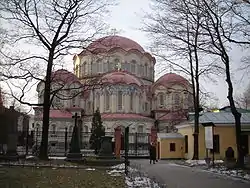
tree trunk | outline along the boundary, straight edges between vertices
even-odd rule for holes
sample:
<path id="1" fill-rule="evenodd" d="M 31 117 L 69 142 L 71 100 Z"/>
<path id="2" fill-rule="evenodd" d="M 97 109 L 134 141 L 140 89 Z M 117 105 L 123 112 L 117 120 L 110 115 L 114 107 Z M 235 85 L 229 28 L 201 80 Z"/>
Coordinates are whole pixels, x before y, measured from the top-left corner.
<path id="1" fill-rule="evenodd" d="M 233 96 L 233 86 L 231 81 L 230 70 L 229 62 L 229 58 L 227 56 L 223 59 L 225 60 L 226 74 L 226 81 L 228 85 L 228 97 L 227 97 L 229 101 L 231 109 L 231 111 L 235 119 L 235 133 L 236 137 L 237 153 L 237 164 L 239 167 L 243 167 L 244 165 L 244 155 L 242 150 L 241 135 L 241 113 L 238 112 L 236 108 Z"/>
<path id="2" fill-rule="evenodd" d="M 54 53 L 50 52 L 48 62 L 46 76 L 44 91 L 44 95 L 43 114 L 43 120 L 42 133 L 42 137 L 40 149 L 39 158 L 43 160 L 47 160 L 48 158 L 48 135 L 49 127 L 50 109 L 50 96 L 51 80 L 51 76 L 53 61 L 53 54 Z"/>

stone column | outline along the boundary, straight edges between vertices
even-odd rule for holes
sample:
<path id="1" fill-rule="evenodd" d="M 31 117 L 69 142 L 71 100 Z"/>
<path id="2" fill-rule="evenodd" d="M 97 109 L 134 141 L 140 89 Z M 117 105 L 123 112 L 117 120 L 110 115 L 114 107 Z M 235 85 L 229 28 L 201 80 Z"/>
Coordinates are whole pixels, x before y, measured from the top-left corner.
<path id="1" fill-rule="evenodd" d="M 121 142 L 121 129 L 122 128 L 118 127 L 116 128 L 115 129 L 115 136 L 114 134 L 115 138 L 115 156 L 118 158 L 120 158 Z"/>

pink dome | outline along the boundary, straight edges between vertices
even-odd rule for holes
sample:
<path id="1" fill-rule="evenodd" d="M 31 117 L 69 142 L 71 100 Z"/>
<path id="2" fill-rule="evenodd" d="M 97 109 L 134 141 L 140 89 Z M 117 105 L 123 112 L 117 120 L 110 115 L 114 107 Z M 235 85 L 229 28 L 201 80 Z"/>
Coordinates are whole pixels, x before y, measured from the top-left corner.
<path id="1" fill-rule="evenodd" d="M 142 84 L 136 77 L 127 73 L 123 71 L 117 71 L 113 72 L 106 74 L 102 77 L 102 82 L 105 83 L 116 84 L 120 83 L 129 84 L 127 85 L 131 84 L 135 84 L 139 86 L 143 85 Z"/>
<path id="2" fill-rule="evenodd" d="M 188 80 L 181 76 L 177 74 L 173 73 L 168 73 L 164 75 L 159 78 L 155 83 L 155 85 L 161 84 L 162 85 L 166 85 L 164 86 L 170 85 L 176 83 L 182 84 L 186 86 L 190 85 L 189 84 Z"/>
<path id="3" fill-rule="evenodd" d="M 79 80 L 76 75 L 71 72 L 68 71 L 64 69 L 60 69 L 54 72 L 52 72 L 51 78 L 52 82 L 55 81 L 55 82 L 57 81 L 61 81 L 65 83 L 68 83 L 79 82 Z"/>
<path id="4" fill-rule="evenodd" d="M 145 52 L 143 48 L 136 42 L 128 38 L 120 36 L 108 36 L 101 38 L 97 40 L 90 44 L 87 48 L 88 51 L 94 51 L 98 49 L 101 50 L 109 51 L 110 49 L 117 48 L 117 47 L 127 51 L 132 49 L 137 50 L 143 53 Z"/>

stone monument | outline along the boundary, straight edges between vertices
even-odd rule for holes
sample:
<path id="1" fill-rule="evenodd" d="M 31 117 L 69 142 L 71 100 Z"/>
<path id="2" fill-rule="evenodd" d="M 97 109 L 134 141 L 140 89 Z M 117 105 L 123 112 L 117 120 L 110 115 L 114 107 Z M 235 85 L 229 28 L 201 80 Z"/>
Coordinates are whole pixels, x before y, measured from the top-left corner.
<path id="1" fill-rule="evenodd" d="M 112 137 L 110 136 L 102 136 L 101 139 L 101 147 L 98 154 L 98 158 L 111 159 L 115 159 L 115 157 L 112 151 Z"/>

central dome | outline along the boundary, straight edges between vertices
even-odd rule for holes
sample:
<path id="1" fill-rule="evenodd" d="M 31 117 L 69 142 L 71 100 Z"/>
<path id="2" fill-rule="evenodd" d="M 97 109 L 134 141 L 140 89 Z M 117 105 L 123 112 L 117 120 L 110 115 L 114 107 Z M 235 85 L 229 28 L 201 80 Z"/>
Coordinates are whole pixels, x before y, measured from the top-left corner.
<path id="1" fill-rule="evenodd" d="M 102 49 L 108 51 L 113 48 L 122 48 L 122 49 L 127 51 L 132 49 L 137 50 L 143 53 L 145 52 L 143 48 L 136 42 L 128 38 L 120 36 L 115 35 L 113 36 L 107 36 L 99 39 L 90 44 L 87 48 L 87 50 L 92 51 L 94 51 L 98 49 Z"/>

